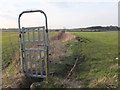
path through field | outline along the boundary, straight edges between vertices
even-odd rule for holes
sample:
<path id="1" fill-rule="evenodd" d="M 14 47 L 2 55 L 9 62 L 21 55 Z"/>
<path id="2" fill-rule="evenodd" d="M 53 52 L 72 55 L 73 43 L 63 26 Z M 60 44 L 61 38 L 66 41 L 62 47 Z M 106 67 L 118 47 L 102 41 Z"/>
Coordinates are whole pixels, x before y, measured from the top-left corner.
<path id="1" fill-rule="evenodd" d="M 72 33 L 62 31 L 61 33 L 61 31 L 57 33 L 49 38 L 49 57 L 50 63 L 52 63 L 57 64 L 55 60 L 57 60 L 59 57 L 64 56 L 64 53 L 63 53 L 65 49 L 64 46 L 64 45 L 66 42 L 67 41 L 71 40 L 75 38 L 75 35 L 71 34 Z M 25 77 L 20 71 L 16 71 L 16 72 L 15 74 L 11 74 L 7 76 L 3 76 L 4 85 L 2 86 L 5 88 L 30 88 L 30 85 L 34 82 L 43 81 L 39 79 L 40 80 L 33 78 L 35 79 L 31 78 L 33 79 Z M 75 88 L 76 86 L 76 81 L 71 81 L 74 82 L 74 86 Z M 37 44 L 35 45 L 33 46 L 35 47 L 37 45 L 39 45 Z M 71 84 L 72 86 L 73 84 L 73 83 Z"/>

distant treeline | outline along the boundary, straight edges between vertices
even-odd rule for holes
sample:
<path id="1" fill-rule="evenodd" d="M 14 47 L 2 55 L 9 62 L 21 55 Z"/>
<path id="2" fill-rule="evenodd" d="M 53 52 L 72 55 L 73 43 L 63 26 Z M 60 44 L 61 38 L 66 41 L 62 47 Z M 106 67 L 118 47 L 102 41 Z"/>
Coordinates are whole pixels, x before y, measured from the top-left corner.
<path id="1" fill-rule="evenodd" d="M 109 26 L 105 27 L 99 26 L 94 26 L 94 27 L 80 28 L 66 29 L 51 29 L 49 30 L 59 31 L 63 31 L 61 30 L 66 31 L 94 31 L 98 32 L 103 31 L 118 31 L 120 29 L 116 26 Z"/>
<path id="2" fill-rule="evenodd" d="M 97 26 L 93 27 L 89 27 L 85 29 L 97 29 L 98 30 L 109 31 L 107 30 L 112 31 L 110 30 L 114 31 L 117 31 L 118 29 L 118 27 L 116 26 L 110 26 L 104 27 L 100 26 Z"/>
<path id="3" fill-rule="evenodd" d="M 11 30 L 9 31 L 14 30 L 18 30 L 18 28 L 1 28 L 0 30 L 8 30 L 6 31 Z"/>
<path id="4" fill-rule="evenodd" d="M 99 26 L 94 26 L 92 27 L 83 28 L 79 28 L 65 29 L 49 29 L 49 31 L 94 31 L 98 32 L 103 31 L 118 31 L 120 29 L 116 26 L 109 26 L 105 27 Z M 12 31 L 10 30 L 14 31 L 13 30 L 17 31 L 19 29 L 17 28 L 1 28 L 0 30 L 3 30 L 10 31 L 8 30 Z"/>

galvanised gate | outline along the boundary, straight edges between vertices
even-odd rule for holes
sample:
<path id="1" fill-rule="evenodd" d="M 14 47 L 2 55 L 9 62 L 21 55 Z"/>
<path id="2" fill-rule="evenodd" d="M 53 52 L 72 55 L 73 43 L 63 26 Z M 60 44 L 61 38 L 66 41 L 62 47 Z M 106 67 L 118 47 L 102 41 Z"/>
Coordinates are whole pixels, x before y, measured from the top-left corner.
<path id="1" fill-rule="evenodd" d="M 48 74 L 48 34 L 47 21 L 47 17 L 45 13 L 41 10 L 31 10 L 29 11 L 24 11 L 20 14 L 18 19 L 19 31 L 19 35 L 20 47 L 20 51 L 21 61 L 22 71 L 25 75 L 35 77 L 42 78 L 46 78 L 47 80 Z M 26 13 L 36 13 L 34 12 L 39 12 L 43 14 L 45 17 L 45 26 L 33 27 L 21 27 L 21 23 L 20 20 L 22 15 Z"/>

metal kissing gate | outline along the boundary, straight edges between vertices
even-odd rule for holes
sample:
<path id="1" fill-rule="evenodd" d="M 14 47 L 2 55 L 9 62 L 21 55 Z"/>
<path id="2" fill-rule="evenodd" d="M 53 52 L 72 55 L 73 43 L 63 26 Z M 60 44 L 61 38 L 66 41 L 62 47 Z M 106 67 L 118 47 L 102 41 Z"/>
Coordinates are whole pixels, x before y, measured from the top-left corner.
<path id="1" fill-rule="evenodd" d="M 46 78 L 47 80 L 48 76 L 48 34 L 47 21 L 47 17 L 45 13 L 41 10 L 33 10 L 29 11 L 24 11 L 20 14 L 18 19 L 19 29 L 20 32 L 19 33 L 20 48 L 21 62 L 22 68 L 22 72 L 27 76 L 29 76 L 41 78 Z M 35 27 L 22 27 L 21 29 L 20 17 L 21 19 L 22 14 L 29 13 L 35 13 L 33 12 L 38 12 L 42 13 L 45 17 L 45 26 Z M 31 49 L 30 47 L 31 45 Z"/>

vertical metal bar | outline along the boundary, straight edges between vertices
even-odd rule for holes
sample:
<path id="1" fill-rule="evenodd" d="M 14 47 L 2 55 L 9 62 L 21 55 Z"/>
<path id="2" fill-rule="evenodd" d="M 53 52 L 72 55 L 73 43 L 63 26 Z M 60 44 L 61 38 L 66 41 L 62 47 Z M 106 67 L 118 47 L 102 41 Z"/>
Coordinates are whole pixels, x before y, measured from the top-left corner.
<path id="1" fill-rule="evenodd" d="M 46 55 L 45 50 L 44 52 L 44 63 L 45 75 L 47 75 L 47 69 L 46 71 L 47 66 L 46 68 L 47 63 L 46 59 Z M 45 28 L 43 26 L 43 38 L 44 46 L 44 50 L 47 48 L 45 47 L 46 45 L 46 39 L 45 38 L 46 36 L 45 32 Z"/>
<path id="2" fill-rule="evenodd" d="M 47 44 L 47 48 L 46 46 L 47 51 L 46 54 L 47 54 L 46 61 L 46 81 L 48 81 L 49 73 L 48 75 L 49 71 L 49 64 L 48 51 L 49 53 L 48 48 L 48 28 L 47 17 L 45 13 L 44 12 L 45 19 L 46 23 L 45 21 L 46 26 L 45 30 L 46 29 Z"/>
<path id="3" fill-rule="evenodd" d="M 31 74 L 33 74 L 32 63 L 32 58 L 31 57 L 32 53 L 31 52 L 33 51 L 30 51 L 30 68 Z"/>
<path id="4" fill-rule="evenodd" d="M 47 59 L 47 55 L 45 54 L 47 54 L 45 50 L 44 53 L 44 64 L 45 62 L 44 66 L 46 78 L 47 81 L 48 77 L 48 68 L 47 65 L 48 67 Z M 47 46 L 46 43 L 47 45 L 46 34 L 45 27 L 43 27 L 43 34 L 44 46 L 44 50 L 48 49 L 45 47 Z"/>
<path id="5" fill-rule="evenodd" d="M 43 28 L 43 39 L 45 43 L 45 28 L 43 26 L 42 30 Z"/>
<path id="6" fill-rule="evenodd" d="M 27 74 L 28 72 L 28 56 L 25 50 L 25 57 L 26 69 Z"/>
<path id="7" fill-rule="evenodd" d="M 44 40 L 45 40 L 45 46 L 48 46 L 48 38 L 47 38 L 47 34 L 46 31 L 44 30 Z M 44 28 L 45 29 L 45 28 Z"/>
<path id="8" fill-rule="evenodd" d="M 43 26 L 43 41 L 45 46 L 45 41 L 46 43 L 45 38 L 45 28 Z"/>
<path id="9" fill-rule="evenodd" d="M 40 73 L 42 77 L 43 75 L 43 67 L 41 55 L 42 51 L 39 51 L 40 55 Z"/>
<path id="10" fill-rule="evenodd" d="M 46 51 L 47 49 L 46 54 L 46 79 L 48 82 L 49 73 L 48 75 L 49 71 L 49 58 L 48 51 L 49 53 L 48 48 L 48 43 L 49 45 L 48 40 L 48 33 L 47 24 L 46 27 L 46 31 L 47 29 L 46 36 Z M 46 22 L 47 22 L 47 21 L 46 20 Z"/>
<path id="11" fill-rule="evenodd" d="M 38 75 L 37 66 L 36 54 L 36 51 L 34 51 L 34 57 L 35 67 L 35 71 L 36 75 Z"/>
<path id="12" fill-rule="evenodd" d="M 38 41 L 40 41 L 40 28 L 38 28 Z"/>
<path id="13" fill-rule="evenodd" d="M 23 46 L 24 56 L 24 60 L 25 64 L 24 62 L 26 70 L 24 71 L 28 72 L 27 59 L 26 52 L 25 47 L 26 49 L 26 41 L 25 43 L 26 39 L 26 34 L 24 28 L 23 29 Z"/>
<path id="14" fill-rule="evenodd" d="M 21 39 L 20 44 L 21 42 L 21 49 L 22 55 L 25 49 L 24 45 L 25 37 L 24 32 L 24 28 L 22 28 L 22 32 Z M 25 59 L 23 55 L 22 56 L 22 71 L 24 71 L 24 65 Z M 23 41 L 23 42 L 22 43 L 22 41 Z"/>
<path id="15" fill-rule="evenodd" d="M 44 67 L 45 71 L 45 75 L 47 75 L 47 69 L 46 71 L 47 65 L 46 55 L 46 51 L 44 51 L 44 64 L 45 62 Z"/>
<path id="16" fill-rule="evenodd" d="M 19 32 L 19 44 L 20 50 L 19 54 L 20 54 L 21 65 L 22 69 L 21 67 L 22 70 L 20 71 L 24 72 L 24 68 L 23 59 L 24 58 L 23 55 L 22 48 L 23 50 L 22 43 L 22 38 L 23 34 L 22 36 L 22 31 L 20 23 L 20 18 L 22 14 L 20 14 L 18 18 L 18 22 Z"/>
<path id="17" fill-rule="evenodd" d="M 34 34 L 34 30 L 32 30 L 33 32 L 33 41 L 35 41 Z"/>
<path id="18" fill-rule="evenodd" d="M 28 41 L 30 41 L 30 30 L 28 28 Z"/>
<path id="19" fill-rule="evenodd" d="M 26 71 L 28 74 L 28 58 L 29 60 L 28 55 L 28 50 L 26 53 Z"/>

